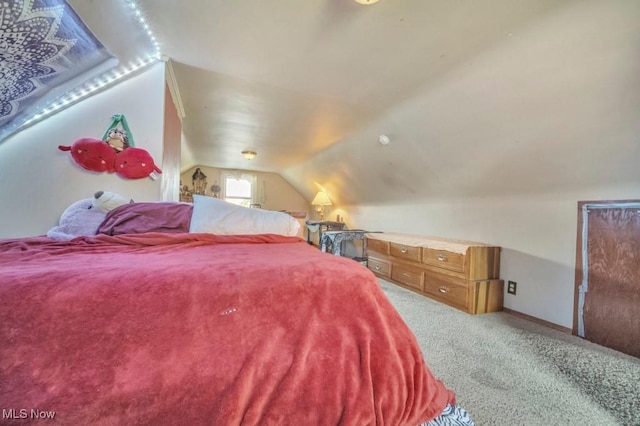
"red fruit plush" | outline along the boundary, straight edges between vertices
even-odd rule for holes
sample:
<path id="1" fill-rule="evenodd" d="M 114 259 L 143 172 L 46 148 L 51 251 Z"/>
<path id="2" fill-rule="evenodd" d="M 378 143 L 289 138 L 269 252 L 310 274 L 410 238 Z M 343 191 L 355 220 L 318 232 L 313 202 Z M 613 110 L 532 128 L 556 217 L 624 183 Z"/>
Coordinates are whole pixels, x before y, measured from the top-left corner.
<path id="1" fill-rule="evenodd" d="M 125 178 L 130 179 L 137 179 L 147 177 L 155 171 L 157 173 L 161 173 L 161 171 L 155 164 L 150 154 L 145 150 L 133 147 L 129 147 L 116 155 L 115 165 L 116 173 Z"/>
<path id="2" fill-rule="evenodd" d="M 113 148 L 103 141 L 95 138 L 79 138 L 70 146 L 59 145 L 58 148 L 62 151 L 70 151 L 72 157 L 78 165 L 87 170 L 99 172 L 112 172 L 116 171 L 115 167 L 116 153 Z"/>

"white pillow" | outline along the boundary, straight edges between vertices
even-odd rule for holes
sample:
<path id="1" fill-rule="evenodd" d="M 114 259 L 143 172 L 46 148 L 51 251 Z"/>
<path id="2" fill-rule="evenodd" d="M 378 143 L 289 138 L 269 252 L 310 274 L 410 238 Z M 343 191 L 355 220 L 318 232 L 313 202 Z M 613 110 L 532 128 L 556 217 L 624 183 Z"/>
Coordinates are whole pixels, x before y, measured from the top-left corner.
<path id="1" fill-rule="evenodd" d="M 189 233 L 208 233 L 220 235 L 272 234 L 277 234 L 289 236 L 297 236 L 300 227 L 299 223 L 291 216 L 286 213 L 243 207 L 212 197 L 193 195 L 193 208 Z"/>

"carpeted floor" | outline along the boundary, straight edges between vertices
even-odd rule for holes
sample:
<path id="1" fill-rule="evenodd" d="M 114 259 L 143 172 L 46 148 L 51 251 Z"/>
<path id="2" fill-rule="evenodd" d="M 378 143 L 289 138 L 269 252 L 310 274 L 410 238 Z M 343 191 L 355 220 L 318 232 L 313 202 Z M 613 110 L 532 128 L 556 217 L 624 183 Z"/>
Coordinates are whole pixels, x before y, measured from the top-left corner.
<path id="1" fill-rule="evenodd" d="M 580 338 L 545 327 L 505 313 L 497 313 L 472 316 L 384 281 L 380 280 L 381 285 L 388 297 L 417 337 L 426 360 L 433 373 L 457 394 L 458 404 L 469 411 L 477 425 L 603 426 L 610 425 L 640 426 L 640 359 L 593 344 Z"/>

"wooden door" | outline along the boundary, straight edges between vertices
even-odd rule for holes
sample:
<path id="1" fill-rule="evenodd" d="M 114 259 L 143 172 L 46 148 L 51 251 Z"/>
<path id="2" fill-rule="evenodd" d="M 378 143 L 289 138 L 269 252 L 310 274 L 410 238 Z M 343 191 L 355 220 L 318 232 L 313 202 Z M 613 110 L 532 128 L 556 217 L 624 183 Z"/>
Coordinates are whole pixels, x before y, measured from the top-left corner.
<path id="1" fill-rule="evenodd" d="M 615 202 L 597 203 L 579 203 L 579 260 L 581 260 L 581 282 L 578 287 L 577 314 L 582 314 L 582 323 L 578 317 L 579 330 L 577 334 L 595 343 L 635 356 L 640 358 L 640 202 Z"/>

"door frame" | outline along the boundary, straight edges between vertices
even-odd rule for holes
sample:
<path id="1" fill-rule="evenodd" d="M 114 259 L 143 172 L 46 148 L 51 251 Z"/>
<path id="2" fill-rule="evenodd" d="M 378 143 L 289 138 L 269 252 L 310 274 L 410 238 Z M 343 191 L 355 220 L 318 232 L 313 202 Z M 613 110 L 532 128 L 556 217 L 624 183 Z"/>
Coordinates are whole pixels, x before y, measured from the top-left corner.
<path id="1" fill-rule="evenodd" d="M 588 290 L 588 260 L 586 257 L 587 250 L 588 224 L 588 213 L 589 209 L 630 208 L 640 208 L 640 200 L 635 199 L 629 200 L 589 201 L 578 201 L 578 207 L 576 253 L 575 277 L 574 300 L 574 317 L 572 334 L 582 337 L 584 337 L 583 311 L 585 294 Z"/>

